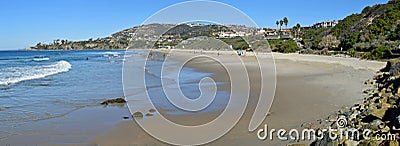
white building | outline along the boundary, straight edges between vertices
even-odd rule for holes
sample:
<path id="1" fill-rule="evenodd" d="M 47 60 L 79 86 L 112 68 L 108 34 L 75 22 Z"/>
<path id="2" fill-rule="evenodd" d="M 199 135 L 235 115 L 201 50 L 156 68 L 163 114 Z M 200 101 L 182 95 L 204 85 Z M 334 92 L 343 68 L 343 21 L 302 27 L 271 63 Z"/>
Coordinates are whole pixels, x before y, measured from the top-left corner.
<path id="1" fill-rule="evenodd" d="M 338 21 L 334 20 L 333 21 L 329 21 L 321 22 L 317 23 L 312 26 L 314 28 L 330 28 L 336 26 L 338 23 Z"/>

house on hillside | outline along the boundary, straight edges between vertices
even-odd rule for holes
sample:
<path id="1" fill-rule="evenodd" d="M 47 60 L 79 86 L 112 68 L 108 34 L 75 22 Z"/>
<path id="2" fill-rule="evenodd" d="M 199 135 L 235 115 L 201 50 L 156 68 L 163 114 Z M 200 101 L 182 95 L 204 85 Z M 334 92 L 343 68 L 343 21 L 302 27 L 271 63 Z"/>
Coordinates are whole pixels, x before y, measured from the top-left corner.
<path id="1" fill-rule="evenodd" d="M 258 34 L 262 34 L 265 35 L 266 39 L 268 40 L 272 40 L 283 39 L 285 40 L 293 38 L 292 33 L 292 29 L 283 29 L 267 28 L 261 28 L 258 30 Z"/>
<path id="2" fill-rule="evenodd" d="M 246 35 L 246 33 L 244 32 L 236 32 L 230 31 L 222 32 L 222 31 L 216 34 L 219 38 L 229 38 L 238 37 L 242 37 Z"/>
<path id="3" fill-rule="evenodd" d="M 330 28 L 336 26 L 338 23 L 338 21 L 334 20 L 333 21 L 329 21 L 321 22 L 317 23 L 312 26 L 314 28 Z"/>

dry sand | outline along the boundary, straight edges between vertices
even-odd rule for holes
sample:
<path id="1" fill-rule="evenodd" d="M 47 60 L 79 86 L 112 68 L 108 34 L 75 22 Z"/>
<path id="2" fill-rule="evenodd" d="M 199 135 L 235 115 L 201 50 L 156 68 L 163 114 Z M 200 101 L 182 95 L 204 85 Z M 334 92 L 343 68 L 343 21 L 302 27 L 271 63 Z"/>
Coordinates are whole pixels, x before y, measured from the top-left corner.
<path id="1" fill-rule="evenodd" d="M 273 105 L 270 110 L 270 115 L 264 120 L 263 125 L 268 123 L 268 127 L 277 129 L 282 128 L 286 129 L 295 128 L 300 128 L 301 124 L 308 122 L 314 122 L 340 109 L 362 100 L 363 81 L 372 77 L 376 70 L 384 66 L 386 63 L 370 61 L 361 61 L 357 59 L 347 58 L 328 57 L 312 55 L 286 54 L 274 54 L 277 71 L 277 79 L 276 92 Z M 125 121 L 118 124 L 113 128 L 106 132 L 98 134 L 95 138 L 89 141 L 90 144 L 111 145 L 166 145 L 166 143 L 161 142 L 150 136 L 139 127 L 135 121 Z M 248 132 L 247 128 L 252 114 L 257 103 L 258 93 L 252 90 L 247 110 L 237 125 L 223 137 L 208 144 L 213 145 L 285 145 L 292 142 L 288 141 L 270 140 L 262 141 L 257 139 L 256 132 Z M 213 78 L 218 81 L 228 81 L 226 71 L 222 70 L 218 64 L 212 61 L 201 59 L 187 63 L 188 67 L 192 67 L 202 71 L 215 73 Z M 219 113 L 219 110 L 214 113 L 207 113 L 195 116 L 183 115 L 172 117 L 179 121 L 185 123 L 192 123 L 203 122 Z M 251 74 L 257 74 L 258 70 L 253 57 L 241 57 L 246 63 L 246 67 L 250 76 L 250 80 L 259 80 L 260 76 L 254 76 Z M 220 52 L 205 51 L 201 53 L 215 57 L 219 59 L 228 61 L 233 58 L 234 52 Z M 173 56 L 178 62 L 181 54 L 183 56 L 193 53 L 193 51 L 180 51 L 182 52 Z M 251 89 L 260 89 L 260 84 L 252 84 Z M 229 90 L 229 86 L 223 84 L 222 89 Z M 300 143 L 308 144 L 308 141 L 300 141 Z M 259 54 L 259 57 L 265 57 L 266 55 Z M 171 131 L 172 136 L 175 131 Z"/>

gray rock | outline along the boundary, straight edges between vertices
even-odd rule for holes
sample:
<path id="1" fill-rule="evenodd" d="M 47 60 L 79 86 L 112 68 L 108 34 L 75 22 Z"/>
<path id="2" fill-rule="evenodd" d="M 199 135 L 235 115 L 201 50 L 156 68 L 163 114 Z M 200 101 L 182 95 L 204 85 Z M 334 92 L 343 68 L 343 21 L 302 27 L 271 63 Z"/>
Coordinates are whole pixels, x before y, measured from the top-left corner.
<path id="1" fill-rule="evenodd" d="M 346 140 L 344 143 L 345 146 L 356 146 L 361 142 L 358 141 L 350 140 Z"/>
<path id="2" fill-rule="evenodd" d="M 395 140 L 397 141 L 391 141 L 389 142 L 389 146 L 399 146 L 399 144 L 400 146 L 399 141 Z"/>
<path id="3" fill-rule="evenodd" d="M 114 99 L 111 99 L 103 101 L 101 104 L 102 105 L 117 104 L 122 104 L 126 103 L 125 99 L 123 98 L 118 98 Z"/>
<path id="4" fill-rule="evenodd" d="M 304 144 L 289 144 L 286 146 L 307 146 Z"/>
<path id="5" fill-rule="evenodd" d="M 370 114 L 382 120 L 385 115 L 385 114 L 388 109 L 389 108 L 380 108 L 382 109 L 377 109 Z"/>
<path id="6" fill-rule="evenodd" d="M 314 141 L 314 142 L 309 145 L 314 146 L 335 146 L 338 144 L 336 143 L 329 138 L 329 136 L 324 136 L 323 139 Z M 325 134 L 327 134 L 326 132 Z"/>
<path id="7" fill-rule="evenodd" d="M 397 89 L 397 94 L 400 94 L 400 88 Z"/>
<path id="8" fill-rule="evenodd" d="M 360 146 L 379 146 L 382 142 L 383 141 L 373 140 L 364 140 L 360 142 L 359 145 Z"/>
<path id="9" fill-rule="evenodd" d="M 156 109 L 150 109 L 149 112 L 152 113 L 156 112 Z"/>
<path id="10" fill-rule="evenodd" d="M 143 118 L 143 113 L 139 112 L 136 112 L 131 115 L 135 118 Z"/>
<path id="11" fill-rule="evenodd" d="M 390 128 L 387 126 L 386 126 L 380 130 L 381 132 L 386 133 L 390 131 Z"/>
<path id="12" fill-rule="evenodd" d="M 377 131 L 385 127 L 386 125 L 384 122 L 378 119 L 375 120 L 370 123 L 370 126 L 371 130 Z"/>
<path id="13" fill-rule="evenodd" d="M 355 123 L 352 121 L 357 121 L 357 119 L 359 116 L 359 112 L 355 112 L 349 116 L 348 120 L 348 124 Z"/>

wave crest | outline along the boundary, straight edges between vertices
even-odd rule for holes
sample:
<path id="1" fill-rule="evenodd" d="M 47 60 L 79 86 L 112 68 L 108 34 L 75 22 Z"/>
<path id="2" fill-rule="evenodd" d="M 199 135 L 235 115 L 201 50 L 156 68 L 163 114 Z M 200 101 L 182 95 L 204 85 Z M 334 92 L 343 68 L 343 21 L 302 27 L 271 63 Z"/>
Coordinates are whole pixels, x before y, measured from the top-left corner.
<path id="1" fill-rule="evenodd" d="M 61 61 L 55 62 L 51 64 L 32 66 L 11 67 L 4 68 L 0 69 L 1 74 L 0 75 L 0 85 L 4 86 L 7 85 L 14 84 L 23 81 L 32 80 L 46 77 L 51 75 L 60 74 L 58 73 L 68 72 L 72 67 L 72 66 L 69 62 L 65 61 Z"/>

